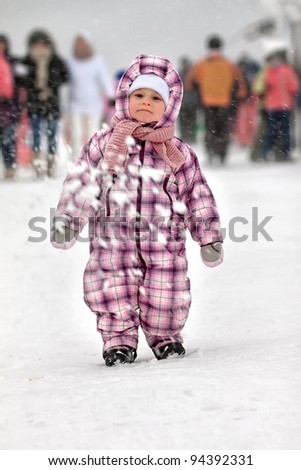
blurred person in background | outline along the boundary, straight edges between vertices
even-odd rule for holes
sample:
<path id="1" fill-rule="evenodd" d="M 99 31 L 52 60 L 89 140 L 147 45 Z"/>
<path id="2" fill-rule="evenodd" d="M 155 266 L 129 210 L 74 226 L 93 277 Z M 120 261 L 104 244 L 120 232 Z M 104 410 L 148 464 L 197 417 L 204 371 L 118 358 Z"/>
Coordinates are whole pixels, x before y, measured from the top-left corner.
<path id="1" fill-rule="evenodd" d="M 200 106 L 200 100 L 197 86 L 192 86 L 191 90 L 184 87 L 184 92 L 183 97 L 182 104 L 179 115 L 179 123 L 180 137 L 184 140 L 191 144 L 196 142 L 197 124 L 197 111 Z M 192 63 L 189 57 L 184 56 L 180 58 L 179 67 L 179 73 L 184 84 L 188 73 L 192 66 Z"/>
<path id="2" fill-rule="evenodd" d="M 291 119 L 296 97 L 300 86 L 298 77 L 292 66 L 288 64 L 286 50 L 277 50 L 271 56 L 264 75 L 264 105 L 267 115 L 267 131 L 263 141 L 262 152 L 262 159 L 267 160 L 271 152 L 275 151 L 276 145 L 278 141 L 278 151 L 274 156 L 277 161 L 291 161 L 291 157 L 290 153 L 291 147 Z"/>
<path id="3" fill-rule="evenodd" d="M 115 113 L 115 99 L 106 99 L 105 111 L 104 112 L 105 121 L 109 126 L 111 123 L 111 121 Z M 117 90 L 119 82 L 123 75 L 125 71 L 125 69 L 121 68 L 116 71 L 114 75 L 114 79 L 113 83 L 115 95 L 116 95 Z"/>
<path id="4" fill-rule="evenodd" d="M 38 177 L 44 176 L 46 170 L 48 177 L 52 177 L 54 173 L 57 148 L 57 139 L 58 123 L 60 116 L 60 99 L 59 90 L 61 85 L 68 81 L 68 74 L 66 65 L 56 52 L 53 41 L 48 33 L 42 30 L 35 30 L 29 35 L 28 42 L 28 52 L 23 62 L 27 69 L 26 87 L 27 89 L 27 101 L 28 115 L 30 119 L 32 128 L 33 166 Z M 44 130 L 47 137 L 47 152 L 46 163 L 43 158 L 41 152 L 42 137 Z"/>
<path id="5" fill-rule="evenodd" d="M 267 119 L 267 112 L 265 108 L 264 102 L 265 90 L 265 77 L 269 62 L 271 57 L 269 53 L 265 58 L 263 66 L 259 70 L 255 75 L 252 82 L 252 93 L 256 96 L 257 100 L 257 106 L 258 120 L 257 131 L 253 142 L 251 146 L 251 150 L 250 157 L 251 161 L 258 162 L 263 161 L 263 144 L 267 130 Z"/>
<path id="6" fill-rule="evenodd" d="M 249 54 L 245 51 L 241 56 L 237 63 L 244 77 L 247 89 L 246 99 L 242 101 L 238 104 L 237 117 L 234 130 L 235 134 L 235 139 L 238 144 L 242 146 L 251 146 L 255 138 L 258 124 L 258 98 L 252 89 L 252 84 L 256 75 L 260 69 L 260 65 L 258 62 L 251 58 Z"/>
<path id="7" fill-rule="evenodd" d="M 16 165 L 16 133 L 17 125 L 20 119 L 20 107 L 18 93 L 19 78 L 22 74 L 21 67 L 16 58 L 11 58 L 8 38 L 4 35 L 0 33 L 0 150 L 4 164 L 4 179 L 11 180 L 15 179 Z"/>
<path id="8" fill-rule="evenodd" d="M 187 90 L 191 90 L 194 84 L 198 86 L 201 102 L 204 109 L 205 117 L 205 144 L 210 164 L 216 156 L 222 164 L 225 162 L 227 154 L 230 138 L 230 107 L 235 95 L 235 101 L 246 98 L 247 90 L 245 81 L 239 68 L 234 64 L 222 55 L 223 40 L 217 35 L 212 35 L 207 40 L 208 55 L 194 65 L 188 74 L 185 85 Z"/>
<path id="9" fill-rule="evenodd" d="M 68 104 L 68 121 L 66 125 L 71 124 L 71 136 L 72 156 L 74 160 L 79 156 L 81 149 L 88 137 L 99 129 L 104 118 L 105 111 L 114 100 L 115 94 L 114 86 L 106 65 L 102 57 L 95 53 L 91 36 L 86 30 L 78 33 L 74 40 L 72 56 L 67 59 L 67 63 L 70 76 L 70 84 Z"/>

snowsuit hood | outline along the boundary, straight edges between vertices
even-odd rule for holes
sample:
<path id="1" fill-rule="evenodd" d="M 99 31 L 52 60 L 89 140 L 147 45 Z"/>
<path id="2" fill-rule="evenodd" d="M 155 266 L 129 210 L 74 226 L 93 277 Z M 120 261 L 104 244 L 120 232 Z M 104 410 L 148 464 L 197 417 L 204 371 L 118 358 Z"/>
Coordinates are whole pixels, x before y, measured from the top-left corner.
<path id="1" fill-rule="evenodd" d="M 166 81 L 170 91 L 169 101 L 164 114 L 160 121 L 154 126 L 156 128 L 174 125 L 180 109 L 183 95 L 183 86 L 181 78 L 171 62 L 167 59 L 153 55 L 140 55 L 135 58 L 131 64 L 126 70 L 120 80 L 116 95 L 116 117 L 120 120 L 127 120 L 131 119 L 129 111 L 129 101 L 128 99 L 129 89 L 133 82 L 139 75 L 152 73 L 157 75 Z"/>

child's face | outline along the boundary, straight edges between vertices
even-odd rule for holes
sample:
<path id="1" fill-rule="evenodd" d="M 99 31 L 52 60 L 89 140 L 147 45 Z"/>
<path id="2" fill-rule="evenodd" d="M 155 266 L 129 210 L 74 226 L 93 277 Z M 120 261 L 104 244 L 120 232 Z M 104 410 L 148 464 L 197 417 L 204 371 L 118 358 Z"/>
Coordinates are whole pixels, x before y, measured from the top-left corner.
<path id="1" fill-rule="evenodd" d="M 165 111 L 165 103 L 160 94 L 153 90 L 148 88 L 142 88 L 133 92 L 129 97 L 129 110 L 131 117 L 141 123 L 145 123 L 158 122 L 162 117 Z"/>

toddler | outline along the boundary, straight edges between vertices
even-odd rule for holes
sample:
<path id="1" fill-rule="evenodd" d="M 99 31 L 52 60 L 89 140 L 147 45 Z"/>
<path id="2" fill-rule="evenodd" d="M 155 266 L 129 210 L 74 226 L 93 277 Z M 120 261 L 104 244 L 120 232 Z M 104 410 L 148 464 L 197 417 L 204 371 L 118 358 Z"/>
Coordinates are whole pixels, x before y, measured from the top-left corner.
<path id="1" fill-rule="evenodd" d="M 138 327 L 142 328 L 148 344 L 159 361 L 172 355 L 181 356 L 185 354 L 181 333 L 187 318 L 191 301 L 185 249 L 185 230 L 189 230 L 193 239 L 200 245 L 202 261 L 212 268 L 222 262 L 223 254 L 219 217 L 214 198 L 199 165 L 197 156 L 186 142 L 174 137 L 174 126 L 181 104 L 183 89 L 179 74 L 169 60 L 157 56 L 141 55 L 136 57 L 121 78 L 116 95 L 116 111 L 111 128 L 102 129 L 93 135 L 84 146 L 78 159 L 65 180 L 55 217 L 52 232 L 52 245 L 57 248 L 66 249 L 74 244 L 85 224 L 89 222 L 90 257 L 84 273 L 84 300 L 97 317 L 97 328 L 103 339 L 103 356 L 107 366 L 123 363 L 130 363 L 135 360 L 138 341 Z"/>

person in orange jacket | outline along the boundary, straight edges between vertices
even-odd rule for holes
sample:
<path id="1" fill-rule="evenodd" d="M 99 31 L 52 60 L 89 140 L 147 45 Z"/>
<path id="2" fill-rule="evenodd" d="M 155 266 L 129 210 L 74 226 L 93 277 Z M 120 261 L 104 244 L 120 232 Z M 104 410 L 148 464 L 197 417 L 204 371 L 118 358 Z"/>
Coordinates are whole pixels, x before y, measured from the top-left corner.
<path id="1" fill-rule="evenodd" d="M 246 98 L 247 94 L 247 89 L 245 81 L 239 67 L 223 56 L 221 50 L 223 46 L 223 41 L 218 35 L 213 35 L 208 38 L 207 43 L 208 53 L 207 57 L 197 62 L 190 71 L 185 82 L 186 89 L 191 90 L 194 84 L 198 86 L 201 102 L 204 109 L 205 121 L 205 143 L 210 163 L 214 157 L 218 157 L 223 164 L 226 158 L 230 137 L 230 133 L 231 125 L 230 120 L 232 116 L 230 112 L 233 103 Z"/>

